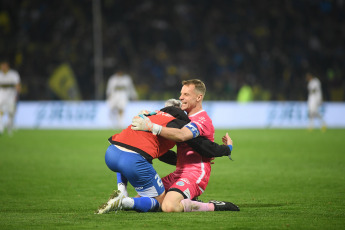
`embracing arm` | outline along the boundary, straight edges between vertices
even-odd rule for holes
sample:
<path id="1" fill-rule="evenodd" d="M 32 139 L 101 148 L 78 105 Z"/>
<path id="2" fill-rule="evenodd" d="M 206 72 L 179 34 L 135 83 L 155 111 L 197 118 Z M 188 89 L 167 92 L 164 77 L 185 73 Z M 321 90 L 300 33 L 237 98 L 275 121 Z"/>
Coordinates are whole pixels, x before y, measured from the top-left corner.
<path id="1" fill-rule="evenodd" d="M 231 139 L 227 133 L 222 139 L 224 146 L 221 146 L 205 138 L 196 139 L 200 134 L 195 124 L 191 122 L 186 125 L 180 129 L 179 128 L 163 127 L 159 125 L 153 123 L 145 116 L 141 115 L 136 117 L 132 121 L 132 129 L 135 130 L 150 131 L 155 135 L 159 135 L 167 139 L 172 140 L 178 142 L 182 142 L 186 141 L 189 145 L 201 155 L 203 156 L 212 158 L 213 157 L 228 156 L 231 160 L 232 143 Z"/>
<path id="2" fill-rule="evenodd" d="M 184 127 L 180 129 L 177 128 L 163 127 L 159 135 L 167 139 L 172 140 L 176 142 L 183 142 L 189 140 L 193 138 L 193 134 L 188 128 Z"/>
<path id="3" fill-rule="evenodd" d="M 172 165 L 176 165 L 177 161 L 177 156 L 175 152 L 171 150 L 170 150 L 158 158 L 161 161 L 168 164 Z"/>
<path id="4" fill-rule="evenodd" d="M 210 158 L 216 157 L 227 156 L 231 157 L 232 146 L 233 142 L 227 132 L 226 135 L 222 137 L 223 145 L 220 145 L 207 139 L 207 138 L 200 136 L 196 138 L 187 141 L 186 143 L 199 153 L 202 156 Z"/>
<path id="5" fill-rule="evenodd" d="M 207 138 L 201 136 L 194 139 L 188 140 L 186 143 L 196 151 L 202 156 L 210 158 L 218 157 L 227 156 L 231 154 L 230 148 L 226 145 L 220 145 L 207 139 Z"/>
<path id="6" fill-rule="evenodd" d="M 172 140 L 178 142 L 183 142 L 196 137 L 200 134 L 195 124 L 191 123 L 189 123 L 180 129 L 176 128 L 164 127 L 160 125 L 151 122 L 149 118 L 143 115 L 141 115 L 133 118 L 132 123 L 132 127 L 130 127 L 134 130 L 149 131 L 153 133 L 155 135 L 159 135 L 167 139 Z"/>

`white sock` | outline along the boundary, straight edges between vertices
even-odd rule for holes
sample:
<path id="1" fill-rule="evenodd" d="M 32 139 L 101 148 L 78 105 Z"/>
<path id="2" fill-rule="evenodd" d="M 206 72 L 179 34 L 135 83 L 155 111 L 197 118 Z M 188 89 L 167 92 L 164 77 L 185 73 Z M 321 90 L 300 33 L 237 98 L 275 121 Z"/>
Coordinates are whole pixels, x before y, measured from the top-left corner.
<path id="1" fill-rule="evenodd" d="M 125 197 L 122 201 L 122 205 L 124 209 L 133 209 L 134 205 L 134 199 L 129 197 Z"/>
<path id="2" fill-rule="evenodd" d="M 118 190 L 119 190 L 123 193 L 125 197 L 126 197 L 130 196 L 128 195 L 127 186 L 123 183 L 122 182 L 117 184 Z"/>

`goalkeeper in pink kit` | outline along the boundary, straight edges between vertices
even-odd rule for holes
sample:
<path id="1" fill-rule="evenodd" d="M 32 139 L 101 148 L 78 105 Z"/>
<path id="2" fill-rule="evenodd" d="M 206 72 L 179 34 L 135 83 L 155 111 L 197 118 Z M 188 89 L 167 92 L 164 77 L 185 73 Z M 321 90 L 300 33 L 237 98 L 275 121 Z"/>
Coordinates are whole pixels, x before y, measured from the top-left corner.
<path id="1" fill-rule="evenodd" d="M 211 169 L 211 158 L 207 158 L 202 156 L 196 152 L 185 143 L 177 143 L 177 159 L 176 170 L 162 179 L 164 185 L 167 192 L 162 204 L 162 210 L 165 212 L 179 212 L 202 211 L 236 211 L 240 210 L 237 206 L 229 202 L 224 202 L 210 201 L 209 204 L 191 200 L 202 194 L 206 188 L 210 177 Z M 152 123 L 148 118 L 144 118 L 137 117 L 133 119 L 132 126 L 134 130 L 150 131 L 154 134 L 178 142 L 183 142 L 198 136 L 203 136 L 214 142 L 214 128 L 211 120 L 206 112 L 202 108 L 202 101 L 206 92 L 206 88 L 203 82 L 197 79 L 192 80 L 184 81 L 183 80 L 180 99 L 182 103 L 181 109 L 186 112 L 191 122 L 181 129 L 165 127 Z M 228 146 L 232 151 L 232 144 Z"/>

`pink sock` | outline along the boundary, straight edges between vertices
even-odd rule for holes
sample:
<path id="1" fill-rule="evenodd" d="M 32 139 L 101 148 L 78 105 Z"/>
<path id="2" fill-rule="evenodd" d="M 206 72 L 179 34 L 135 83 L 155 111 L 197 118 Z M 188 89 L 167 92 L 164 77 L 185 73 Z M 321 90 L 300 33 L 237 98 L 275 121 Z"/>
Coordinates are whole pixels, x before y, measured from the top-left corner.
<path id="1" fill-rule="evenodd" d="M 181 201 L 181 202 L 184 207 L 184 212 L 192 212 L 209 211 L 214 211 L 214 205 L 211 203 L 205 203 L 194 201 L 187 199 L 185 199 Z"/>

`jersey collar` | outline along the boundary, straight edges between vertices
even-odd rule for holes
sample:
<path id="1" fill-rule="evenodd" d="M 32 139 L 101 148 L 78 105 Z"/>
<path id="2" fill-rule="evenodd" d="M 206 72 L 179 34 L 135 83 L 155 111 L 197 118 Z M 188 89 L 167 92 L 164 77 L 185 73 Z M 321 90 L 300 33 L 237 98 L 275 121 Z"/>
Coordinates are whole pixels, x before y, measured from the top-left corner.
<path id="1" fill-rule="evenodd" d="M 204 110 L 200 110 L 200 111 L 196 113 L 189 116 L 190 117 L 196 116 L 197 115 L 202 112 L 204 112 Z"/>

